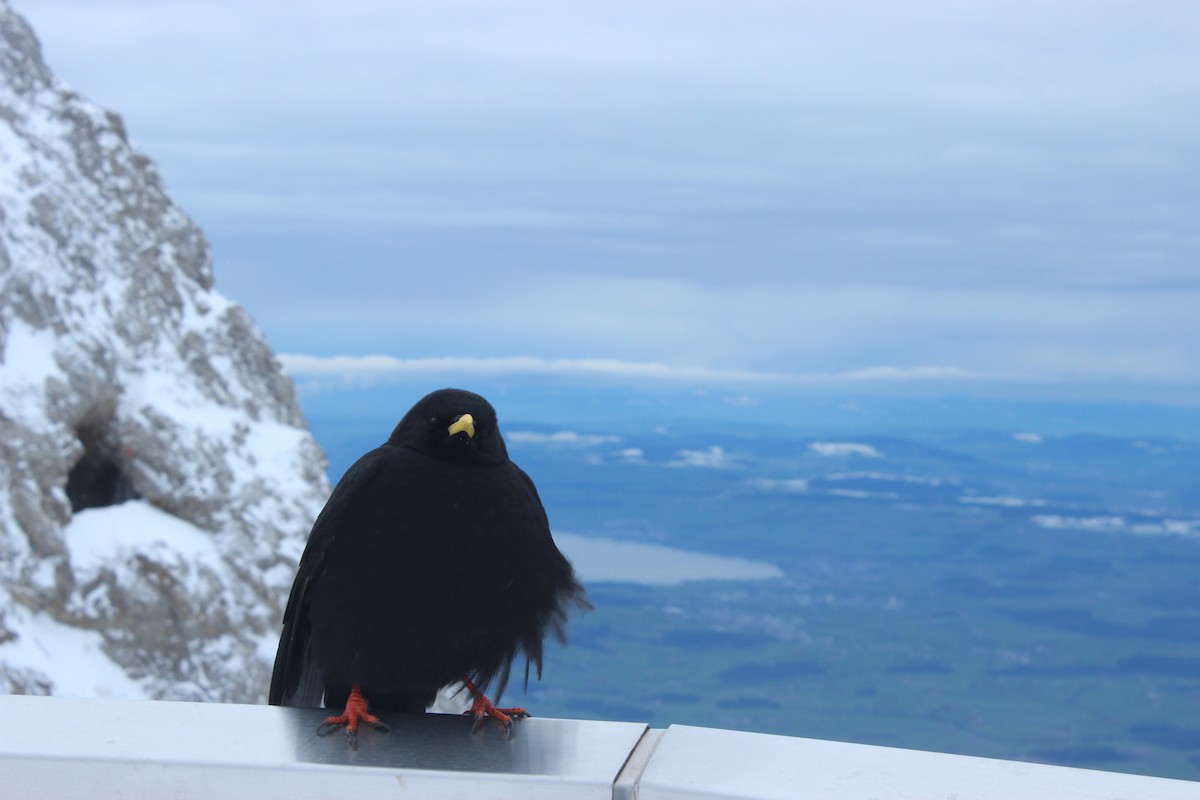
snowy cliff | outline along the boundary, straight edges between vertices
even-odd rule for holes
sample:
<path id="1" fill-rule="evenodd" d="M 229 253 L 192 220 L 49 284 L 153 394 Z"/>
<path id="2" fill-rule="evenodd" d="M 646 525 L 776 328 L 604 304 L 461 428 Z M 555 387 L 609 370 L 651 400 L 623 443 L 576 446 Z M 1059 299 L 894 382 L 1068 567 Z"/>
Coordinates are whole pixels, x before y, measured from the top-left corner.
<path id="1" fill-rule="evenodd" d="M 49 73 L 32 30 L 5 0 L 0 0 L 0 691 L 242 701 L 263 700 L 283 605 L 309 527 L 328 492 L 323 455 L 306 429 L 292 386 L 246 311 L 214 291 L 209 248 L 200 230 L 168 198 L 152 163 L 129 144 L 121 118 L 82 99 Z"/>

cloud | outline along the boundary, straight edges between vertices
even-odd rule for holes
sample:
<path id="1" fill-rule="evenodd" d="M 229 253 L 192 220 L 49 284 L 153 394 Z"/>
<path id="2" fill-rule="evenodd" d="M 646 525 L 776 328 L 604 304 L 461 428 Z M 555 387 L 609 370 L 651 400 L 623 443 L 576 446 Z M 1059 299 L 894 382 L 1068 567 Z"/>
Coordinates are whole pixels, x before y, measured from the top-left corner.
<path id="1" fill-rule="evenodd" d="M 1029 499 L 1012 496 L 982 496 L 970 495 L 960 497 L 959 501 L 966 504 L 973 504 L 994 506 L 1006 508 L 1016 508 L 1046 506 L 1048 501 L 1037 499 Z"/>
<path id="2" fill-rule="evenodd" d="M 728 453 L 721 446 L 711 446 L 705 450 L 694 450 L 686 449 L 678 451 L 678 459 L 667 463 L 669 467 L 690 467 L 720 469 L 743 467 L 736 457 Z"/>
<path id="3" fill-rule="evenodd" d="M 875 448 L 867 444 L 814 442 L 809 444 L 809 448 L 821 456 L 830 457 L 849 457 L 854 456 L 872 458 L 884 458 L 883 454 Z"/>
<path id="4" fill-rule="evenodd" d="M 645 464 L 644 452 L 642 448 L 625 448 L 616 453 L 625 463 L 634 464 Z"/>
<path id="5" fill-rule="evenodd" d="M 554 376 L 564 377 L 579 376 L 700 382 L 771 382 L 785 379 L 782 374 L 676 366 L 652 362 L 636 362 L 613 359 L 553 359 L 531 356 L 497 357 L 448 357 L 398 358 L 384 355 L 323 357 L 293 354 L 285 354 L 278 357 L 287 372 L 296 377 L 329 377 L 351 381 L 434 373 L 493 375 Z"/>
<path id="6" fill-rule="evenodd" d="M 864 480 L 884 482 L 906 483 L 918 485 L 935 486 L 941 485 L 942 480 L 937 478 L 868 471 L 860 471 L 858 472 L 836 473 L 825 474 L 821 477 L 827 481 L 855 481 Z"/>
<path id="7" fill-rule="evenodd" d="M 1044 528 L 1077 530 L 1097 532 L 1118 532 L 1126 530 L 1128 526 L 1125 518 L 1117 516 L 1105 516 L 1083 517 L 1052 515 L 1034 515 L 1030 520 L 1035 524 Z"/>
<path id="8" fill-rule="evenodd" d="M 761 399 L 745 394 L 733 396 L 726 396 L 722 399 L 730 405 L 738 407 L 755 407 L 761 405 Z"/>
<path id="9" fill-rule="evenodd" d="M 525 443 L 549 445 L 592 446 L 620 441 L 621 437 L 615 435 L 583 434 L 573 431 L 565 430 L 552 433 L 547 433 L 527 431 L 516 431 L 505 434 L 505 439 L 511 443 Z"/>
<path id="10" fill-rule="evenodd" d="M 401 358 L 384 355 L 352 356 L 316 356 L 296 354 L 282 354 L 277 357 L 285 370 L 296 380 L 313 379 L 345 385 L 368 384 L 389 380 L 397 380 L 413 375 L 536 376 L 604 378 L 631 381 L 657 381 L 694 384 L 759 384 L 788 386 L 847 385 L 883 382 L 978 381 L 1003 379 L 949 367 L 876 367 L 832 373 L 790 373 L 718 369 L 610 359 L 551 359 L 529 356 L 505 357 L 447 357 Z"/>
<path id="11" fill-rule="evenodd" d="M 859 14 L 802 4 L 570 3 L 552 11 L 533 3 L 396 4 L 373 0 L 297 5 L 284 15 L 268 0 L 157 4 L 136 0 L 40 0 L 26 9 L 54 69 L 80 92 L 124 115 L 131 137 L 157 163 L 173 198 L 201 223 L 213 244 L 218 287 L 250 311 L 279 351 L 302 353 L 471 355 L 321 370 L 293 361 L 309 380 L 387 380 L 404 373 L 480 369 L 487 374 L 562 375 L 768 386 L 945 386 L 1028 397 L 1031 385 L 1074 398 L 1195 399 L 1200 393 L 1200 292 L 1192 178 L 1200 170 L 1191 100 L 1200 54 L 1188 34 L 1200 23 L 1200 5 L 1154 1 L 1092 13 L 1084 3 L 862 3 Z"/>
<path id="12" fill-rule="evenodd" d="M 1134 522 L 1120 516 L 1102 516 L 1084 517 L 1053 515 L 1033 515 L 1030 521 L 1042 528 L 1086 531 L 1100 533 L 1112 533 L 1127 532 L 1143 535 L 1173 535 L 1193 537 L 1200 536 L 1200 520 L 1181 520 L 1166 518 L 1156 521 L 1146 521 Z"/>
<path id="13" fill-rule="evenodd" d="M 406 358 L 383 364 L 342 362 L 346 371 L 383 378 L 390 372 L 478 369 L 487 374 L 566 374 L 725 384 L 730 394 L 757 394 L 768 385 L 969 388 L 974 392 L 1009 393 L 1021 387 L 1091 399 L 1111 397 L 1113 392 L 1158 399 L 1200 389 L 1200 293 L 1015 288 L 995 289 L 870 285 L 836 287 L 779 282 L 771 287 L 710 285 L 660 276 L 635 277 L 561 273 L 546 279 L 519 267 L 505 273 L 500 286 L 470 272 L 398 271 L 380 276 L 368 299 L 348 303 L 331 284 L 325 304 L 293 296 L 294 281 L 273 289 L 273 310 L 261 321 L 268 330 L 312 349 L 276 348 L 280 351 L 326 357 L 394 353 L 401 341 L 404 353 L 438 358 Z M 446 291 L 448 280 L 466 293 Z M 326 274 L 323 284 L 338 283 Z"/>
<path id="14" fill-rule="evenodd" d="M 802 493 L 811 492 L 815 494 L 826 496 L 865 500 L 893 500 L 901 497 L 901 493 L 894 491 L 873 491 L 858 489 L 824 488 L 814 488 L 808 480 L 800 478 L 782 479 L 758 478 L 747 481 L 747 485 L 767 492 Z"/>
<path id="15" fill-rule="evenodd" d="M 802 493 L 809 491 L 809 483 L 807 479 L 799 478 L 782 479 L 762 478 L 756 478 L 746 481 L 747 485 L 766 491 L 779 491 L 791 493 Z"/>
<path id="16" fill-rule="evenodd" d="M 863 490 L 835 489 L 828 489 L 821 493 L 831 496 L 848 498 L 853 499 L 876 500 L 892 500 L 900 498 L 900 494 L 896 492 L 875 492 Z"/>

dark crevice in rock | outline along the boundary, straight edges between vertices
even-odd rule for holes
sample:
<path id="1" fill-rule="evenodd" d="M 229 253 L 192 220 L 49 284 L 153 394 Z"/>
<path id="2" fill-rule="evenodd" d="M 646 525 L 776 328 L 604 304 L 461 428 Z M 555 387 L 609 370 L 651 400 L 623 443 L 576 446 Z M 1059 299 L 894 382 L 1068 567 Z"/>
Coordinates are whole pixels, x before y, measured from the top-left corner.
<path id="1" fill-rule="evenodd" d="M 66 492 L 74 514 L 86 509 L 112 506 L 141 497 L 132 481 L 114 461 L 95 450 L 85 442 L 85 454 L 68 473 Z"/>

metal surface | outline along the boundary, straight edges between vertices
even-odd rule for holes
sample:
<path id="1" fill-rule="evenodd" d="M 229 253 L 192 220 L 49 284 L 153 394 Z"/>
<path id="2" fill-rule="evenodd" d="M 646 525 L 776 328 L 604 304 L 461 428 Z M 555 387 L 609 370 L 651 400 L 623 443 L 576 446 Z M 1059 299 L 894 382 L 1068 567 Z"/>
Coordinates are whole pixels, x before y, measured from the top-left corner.
<path id="1" fill-rule="evenodd" d="M 702 794 L 707 799 L 802 800 L 1023 800 L 1028 797 L 1051 800 L 1200 800 L 1200 783 L 1037 764 L 875 746 L 672 725 L 658 743 L 640 779 L 636 796 L 637 800 L 681 800 Z"/>
<path id="2" fill-rule="evenodd" d="M 647 729 L 626 762 L 624 767 L 614 782 L 612 796 L 613 800 L 638 800 L 639 782 L 647 764 L 655 751 L 659 742 L 666 732 L 660 729 Z"/>
<path id="3" fill-rule="evenodd" d="M 4 797 L 65 798 L 288 798 L 344 796 L 353 791 L 371 791 L 373 796 L 448 797 L 518 793 L 524 798 L 611 798 L 613 782 L 647 725 L 533 718 L 517 721 L 511 741 L 496 724 L 472 736 L 470 719 L 445 715 L 387 715 L 391 733 L 360 728 L 358 751 L 351 751 L 341 733 L 319 738 L 314 732 L 327 711 L 239 705 L 0 696 L 0 786 Z"/>
<path id="4" fill-rule="evenodd" d="M 0 696 L 0 797 L 44 800 L 112 798 L 243 798 L 255 800 L 318 798 L 475 798 L 664 800 L 742 798 L 757 800 L 1012 800 L 1016 798 L 1053 798 L 1057 800 L 1200 800 L 1200 783 L 891 748 L 683 726 L 654 731 L 639 723 L 595 722 L 536 718 L 519 721 L 511 741 L 494 725 L 473 736 L 470 719 L 439 715 L 387 715 L 392 733 L 361 730 L 359 751 L 351 751 L 340 733 L 321 738 L 314 731 L 327 712 L 261 706 Z"/>

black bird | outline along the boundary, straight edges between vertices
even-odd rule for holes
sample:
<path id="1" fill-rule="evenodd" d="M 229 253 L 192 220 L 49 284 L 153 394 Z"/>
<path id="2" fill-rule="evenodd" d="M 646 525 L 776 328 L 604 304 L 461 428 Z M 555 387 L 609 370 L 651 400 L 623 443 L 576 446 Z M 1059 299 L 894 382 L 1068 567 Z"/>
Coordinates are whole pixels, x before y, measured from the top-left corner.
<path id="1" fill-rule="evenodd" d="M 423 712 L 442 687 L 461 680 L 472 695 L 476 729 L 487 715 L 511 728 L 511 717 L 528 716 L 524 709 L 497 709 L 483 693 L 494 680 L 497 700 L 507 684 L 513 659 L 524 653 L 526 686 L 531 663 L 541 678 L 544 636 L 550 631 L 562 642 L 568 607 L 591 608 L 571 566 L 553 542 L 544 509 L 532 480 L 509 459 L 493 407 L 481 396 L 464 390 L 443 389 L 425 396 L 403 417 L 385 444 L 363 456 L 343 475 L 313 527 L 285 611 L 269 696 L 271 705 L 345 708 L 344 714 L 329 717 L 317 731 L 323 735 L 344 726 L 351 745 L 356 747 L 359 721 L 388 730 L 371 711 Z"/>

